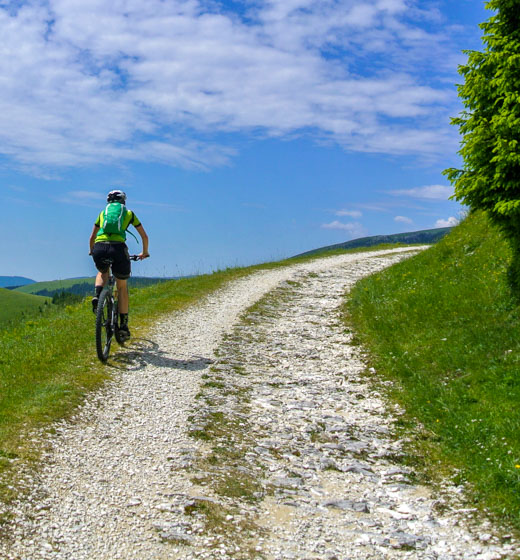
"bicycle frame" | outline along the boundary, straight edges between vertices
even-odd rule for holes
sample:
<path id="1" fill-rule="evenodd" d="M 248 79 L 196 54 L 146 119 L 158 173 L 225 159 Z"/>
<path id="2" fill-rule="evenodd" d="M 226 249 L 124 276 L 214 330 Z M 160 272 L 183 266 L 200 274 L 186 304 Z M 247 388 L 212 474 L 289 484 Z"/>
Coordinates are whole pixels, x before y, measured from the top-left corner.
<path id="1" fill-rule="evenodd" d="M 112 263 L 110 260 L 109 265 L 109 278 L 99 297 L 96 315 L 96 348 L 99 360 L 105 363 L 108 359 L 112 340 L 115 334 L 117 343 L 123 345 L 126 339 L 120 335 L 118 320 L 119 315 L 117 295 L 114 296 L 115 279 L 111 267 Z M 136 261 L 139 257 L 133 254 L 129 259 Z"/>

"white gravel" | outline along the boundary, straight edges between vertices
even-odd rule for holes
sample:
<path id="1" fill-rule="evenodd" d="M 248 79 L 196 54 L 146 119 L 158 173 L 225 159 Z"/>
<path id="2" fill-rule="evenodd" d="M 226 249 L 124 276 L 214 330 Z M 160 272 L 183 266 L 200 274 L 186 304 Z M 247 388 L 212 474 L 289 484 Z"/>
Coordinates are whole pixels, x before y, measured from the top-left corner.
<path id="1" fill-rule="evenodd" d="M 130 349 L 115 360 L 114 380 L 89 399 L 71 421 L 55 425 L 56 433 L 45 442 L 48 449 L 30 495 L 14 505 L 9 538 L 0 542 L 0 558 L 21 560 L 56 559 L 91 560 L 197 558 L 233 558 L 232 548 L 206 549 L 202 523 L 187 523 L 184 509 L 191 496 L 201 492 L 191 481 L 190 464 L 202 445 L 186 434 L 191 426 L 188 417 L 197 406 L 196 396 L 201 386 L 201 375 L 207 372 L 225 335 L 232 332 L 247 308 L 288 279 L 305 279 L 311 273 L 321 276 L 320 290 L 308 289 L 290 305 L 306 304 L 316 316 L 316 339 L 321 341 L 326 330 L 331 298 L 320 303 L 329 277 L 336 307 L 341 303 L 342 293 L 355 279 L 398 260 L 411 250 L 398 250 L 337 256 L 275 270 L 260 272 L 229 284 L 197 305 L 168 317 L 158 324 L 148 340 L 135 340 Z M 341 488 L 340 494 L 332 496 L 315 486 L 322 511 L 330 512 L 330 531 L 325 535 L 340 558 L 385 558 L 389 550 L 401 552 L 403 558 L 464 558 L 462 542 L 447 543 L 411 536 L 405 531 L 396 529 L 391 548 L 374 536 L 387 521 L 394 531 L 397 521 L 412 519 L 414 513 L 395 500 L 387 507 L 374 508 L 373 524 L 364 519 L 367 538 L 353 528 L 352 510 L 370 502 L 362 464 L 332 458 L 334 469 L 329 472 L 328 488 Z M 301 544 L 307 538 L 316 542 L 322 529 L 295 523 L 286 516 L 272 532 L 269 558 L 324 558 L 321 549 Z M 463 530 L 442 534 L 457 541 L 464 537 L 471 543 L 473 558 L 506 558 L 514 548 L 510 543 L 500 548 L 492 538 L 477 541 Z M 284 511 L 283 495 L 280 501 L 271 503 L 268 499 L 255 510 L 261 523 L 270 527 L 272 511 Z M 349 555 L 353 535 L 372 544 L 368 556 Z M 314 514 L 315 506 L 303 499 L 289 506 L 299 508 L 309 522 L 321 523 Z M 345 351 L 323 358 L 329 369 L 336 359 L 336 369 L 344 370 Z M 389 467 L 375 456 L 368 471 L 382 477 Z M 377 414 L 378 404 L 370 394 L 362 414 Z M 285 372 L 291 373 L 291 352 L 278 356 Z M 164 539 L 160 535 L 173 528 L 179 538 Z M 302 402 L 309 402 L 313 395 L 301 393 Z M 283 473 L 286 466 L 281 463 L 272 470 Z M 289 334 L 293 345 L 299 334 L 295 331 Z M 374 438 L 373 421 L 366 420 L 371 430 L 370 437 Z M 304 348 L 313 335 L 307 331 Z M 323 344 L 323 353 L 335 346 Z M 322 459 L 330 458 L 330 450 L 323 453 Z M 379 423 L 390 424 L 391 420 L 379 419 Z M 260 406 L 266 395 L 259 393 Z M 312 375 L 308 370 L 298 375 Z M 359 511 L 353 517 L 367 514 Z"/>

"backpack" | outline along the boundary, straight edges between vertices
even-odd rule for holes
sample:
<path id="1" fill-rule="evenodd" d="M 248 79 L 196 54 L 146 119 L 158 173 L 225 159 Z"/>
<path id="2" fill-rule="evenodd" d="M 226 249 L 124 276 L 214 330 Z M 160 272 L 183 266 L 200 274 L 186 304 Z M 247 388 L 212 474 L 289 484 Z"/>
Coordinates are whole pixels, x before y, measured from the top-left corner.
<path id="1" fill-rule="evenodd" d="M 124 205 L 118 202 L 113 202 L 108 204 L 103 212 L 102 228 L 104 233 L 111 234 L 116 234 L 126 238 L 125 233 L 124 222 L 128 211 Z"/>

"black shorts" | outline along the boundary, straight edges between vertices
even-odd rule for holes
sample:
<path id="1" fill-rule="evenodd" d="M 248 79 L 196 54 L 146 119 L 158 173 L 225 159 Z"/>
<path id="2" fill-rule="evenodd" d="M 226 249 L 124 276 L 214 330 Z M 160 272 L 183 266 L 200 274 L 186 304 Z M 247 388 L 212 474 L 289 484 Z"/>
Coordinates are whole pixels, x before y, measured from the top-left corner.
<path id="1" fill-rule="evenodd" d="M 125 243 L 103 242 L 98 242 L 93 245 L 92 254 L 96 267 L 100 272 L 105 273 L 109 271 L 110 262 L 112 262 L 112 271 L 115 277 L 122 280 L 129 279 L 131 272 L 131 268 L 128 249 Z"/>

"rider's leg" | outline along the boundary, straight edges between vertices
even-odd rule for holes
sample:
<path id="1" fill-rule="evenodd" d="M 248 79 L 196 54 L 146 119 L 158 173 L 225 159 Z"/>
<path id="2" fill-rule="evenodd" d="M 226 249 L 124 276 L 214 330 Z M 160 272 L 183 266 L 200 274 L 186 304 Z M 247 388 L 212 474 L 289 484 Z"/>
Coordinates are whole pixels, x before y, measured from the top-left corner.
<path id="1" fill-rule="evenodd" d="M 129 304 L 128 289 L 127 284 L 127 280 L 116 279 L 117 288 L 118 294 L 118 309 L 120 314 L 128 314 Z"/>
<path id="2" fill-rule="evenodd" d="M 119 327 L 120 333 L 125 332 L 127 340 L 130 336 L 130 332 L 128 326 L 128 314 L 129 300 L 128 293 L 127 280 L 116 279 L 118 294 Z"/>
<path id="3" fill-rule="evenodd" d="M 116 281 L 118 296 L 119 325 L 120 331 L 126 331 L 128 338 L 130 335 L 128 328 L 128 312 L 129 302 L 127 280 L 130 277 L 131 271 L 130 261 L 126 244 L 116 244 L 111 246 L 114 262 L 112 268 Z"/>
<path id="4" fill-rule="evenodd" d="M 103 288 L 106 284 L 108 280 L 109 273 L 107 272 L 103 273 L 98 271 L 96 278 L 95 285 L 95 295 L 92 299 L 92 308 L 95 314 L 97 310 L 98 300 L 100 295 Z"/>
<path id="5" fill-rule="evenodd" d="M 106 284 L 108 280 L 109 275 L 108 271 L 104 273 L 98 271 L 95 282 L 96 295 L 98 295 L 98 297 L 102 289 Z M 98 294 L 98 288 L 100 287 L 99 292 Z"/>

